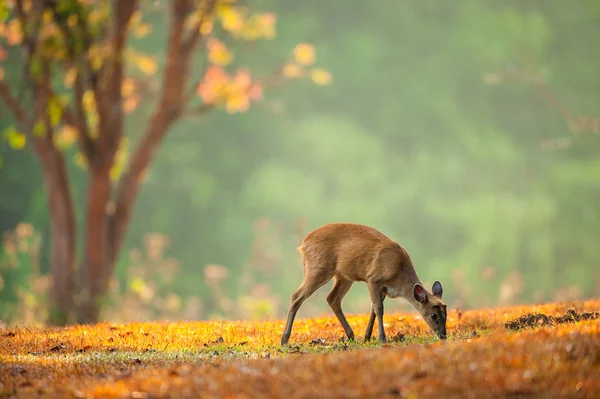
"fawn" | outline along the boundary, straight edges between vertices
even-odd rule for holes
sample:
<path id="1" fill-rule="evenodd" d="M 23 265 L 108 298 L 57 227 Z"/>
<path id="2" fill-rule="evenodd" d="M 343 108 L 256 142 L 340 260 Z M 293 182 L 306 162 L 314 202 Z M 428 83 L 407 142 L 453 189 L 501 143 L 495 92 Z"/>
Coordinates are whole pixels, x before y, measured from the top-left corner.
<path id="1" fill-rule="evenodd" d="M 354 340 L 354 333 L 343 314 L 341 306 L 343 299 L 355 281 L 363 281 L 367 283 L 372 305 L 372 310 L 365 334 L 365 341 L 371 340 L 375 317 L 378 321 L 379 340 L 384 343 L 386 339 L 383 323 L 383 302 L 386 296 L 393 298 L 400 297 L 404 298 L 415 307 L 432 331 L 441 339 L 446 339 L 446 305 L 442 300 L 443 289 L 439 281 L 434 281 L 431 294 L 424 288 L 413 266 L 410 256 L 404 248 L 384 234 L 369 226 L 350 223 L 331 223 L 320 227 L 307 234 L 298 250 L 302 255 L 304 270 L 304 277 L 300 286 L 292 295 L 285 328 L 282 335 L 281 344 L 286 345 L 290 337 L 295 316 L 303 302 L 333 277 L 334 285 L 326 300 L 340 322 L 349 340 Z"/>

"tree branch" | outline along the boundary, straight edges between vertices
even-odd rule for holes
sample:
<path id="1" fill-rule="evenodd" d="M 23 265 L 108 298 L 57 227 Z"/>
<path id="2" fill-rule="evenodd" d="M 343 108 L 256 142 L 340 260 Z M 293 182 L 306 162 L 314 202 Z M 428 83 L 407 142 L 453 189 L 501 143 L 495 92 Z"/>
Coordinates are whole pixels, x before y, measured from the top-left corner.
<path id="1" fill-rule="evenodd" d="M 68 105 L 61 106 L 61 119 L 63 123 L 74 127 L 78 130 L 77 139 L 77 143 L 80 151 L 85 157 L 88 162 L 92 161 L 94 154 L 94 148 L 95 144 L 90 135 L 85 115 L 82 108 L 82 98 L 83 94 L 77 93 L 78 91 L 76 88 L 75 101 L 75 114 Z M 53 98 L 56 95 L 50 87 L 50 94 Z"/>
<path id="2" fill-rule="evenodd" d="M 122 100 L 121 89 L 124 76 L 124 63 L 123 54 L 126 43 L 129 22 L 134 12 L 138 7 L 139 0 L 129 0 L 127 1 L 116 1 L 114 5 L 115 9 L 113 18 L 114 22 L 111 43 L 112 50 L 109 59 L 105 61 L 100 71 L 99 91 L 96 97 L 97 110 L 99 114 L 99 131 L 103 133 L 98 138 L 98 149 L 95 161 L 102 168 L 111 167 L 123 133 L 124 113 L 122 109 Z"/>
<path id="3" fill-rule="evenodd" d="M 77 67 L 77 73 L 74 90 L 74 96 L 75 114 L 73 114 L 68 107 L 64 107 L 63 111 L 63 115 L 65 122 L 77 128 L 78 132 L 77 140 L 80 151 L 89 163 L 93 162 L 95 144 L 91 137 L 87 120 L 82 104 L 86 83 L 95 90 L 97 89 L 97 80 L 91 69 L 90 63 L 86 57 L 81 57 L 81 54 L 86 54 L 90 49 L 92 42 L 92 38 L 87 23 L 87 17 L 83 12 L 80 4 L 76 4 L 77 25 L 78 31 L 71 29 L 68 23 L 68 15 L 59 14 L 56 0 L 46 0 L 46 8 L 50 10 L 56 24 L 62 32 L 65 43 L 70 60 L 70 64 Z M 76 46 L 76 39 L 83 40 L 83 45 L 79 50 Z"/>
<path id="4" fill-rule="evenodd" d="M 206 20 L 207 16 L 211 15 L 214 10 L 216 4 L 216 0 L 211 0 L 207 5 L 206 10 L 204 10 L 201 17 L 192 30 L 189 35 L 184 44 L 184 53 L 190 54 L 197 46 L 204 37 L 200 34 L 200 29 L 202 25 Z M 185 99 L 186 103 L 188 102 L 191 96 L 192 96 L 202 77 L 202 74 L 194 84 L 193 84 L 185 95 Z"/>
<path id="5" fill-rule="evenodd" d="M 121 85 L 123 80 L 124 66 L 123 54 L 126 43 L 129 26 L 129 22 L 135 11 L 138 7 L 139 0 L 130 0 L 125 2 L 121 1 L 115 2 L 115 6 L 114 31 L 112 39 L 112 46 L 111 63 L 109 63 L 110 73 L 106 76 L 110 79 L 108 87 L 111 102 L 117 101 L 121 101 Z"/>
<path id="6" fill-rule="evenodd" d="M 23 4 L 23 0 L 16 0 L 15 7 L 17 17 L 21 25 L 21 28 L 24 32 L 28 21 L 28 17 Z M 23 45 L 28 52 L 27 56 L 29 59 L 33 53 L 34 55 L 37 44 L 37 40 L 34 38 L 33 34 L 23 37 Z M 39 28 L 40 22 L 39 22 L 41 15 L 41 8 L 38 6 L 41 4 L 35 4 L 39 7 L 35 8 L 38 13 L 37 24 L 32 28 L 33 32 L 37 32 Z M 29 69 L 29 62 L 27 66 Z M 34 11 L 30 11 L 31 13 Z"/>
<path id="7" fill-rule="evenodd" d="M 24 110 L 21 106 L 16 98 L 12 94 L 9 88 L 5 81 L 0 81 L 0 98 L 2 98 L 14 115 L 18 122 L 18 123 L 23 124 L 25 121 L 25 114 Z"/>
<path id="8" fill-rule="evenodd" d="M 173 122 L 181 116 L 185 103 L 185 95 L 184 90 L 189 70 L 191 50 L 184 47 L 184 23 L 191 10 L 189 0 L 172 0 L 170 4 L 170 31 L 167 45 L 166 64 L 163 72 L 161 94 L 146 131 L 133 153 L 127 168 L 119 183 L 115 204 L 115 210 L 110 223 L 111 253 L 113 257 L 109 263 L 113 267 L 121 248 L 125 233 L 131 217 L 133 206 L 137 198 L 141 184 L 142 174 L 149 166 L 163 139 Z"/>
<path id="9" fill-rule="evenodd" d="M 203 38 L 200 32 L 200 29 L 204 22 L 206 22 L 206 18 L 213 13 L 216 4 L 216 0 L 209 0 L 205 7 L 202 11 L 202 16 L 198 21 L 192 28 L 187 38 L 183 40 L 182 48 L 184 53 L 188 55 L 192 52 L 201 40 Z"/>
<path id="10" fill-rule="evenodd" d="M 197 117 L 202 116 L 214 109 L 214 104 L 210 103 L 206 103 L 197 106 L 188 108 L 182 115 L 184 117 Z"/>
<path id="11" fill-rule="evenodd" d="M 532 75 L 514 68 L 512 68 L 502 72 L 486 74 L 485 79 L 491 84 L 497 84 L 503 81 L 514 80 L 526 83 L 536 88 L 545 102 L 558 111 L 566 120 L 571 131 L 576 134 L 578 133 L 591 132 L 597 133 L 600 132 L 600 117 L 580 115 L 576 115 L 569 106 L 563 103 L 553 91 L 545 80 L 538 75 Z"/>
<path id="12" fill-rule="evenodd" d="M 93 41 L 87 24 L 87 15 L 84 15 L 81 4 L 75 2 L 76 11 L 75 13 L 77 24 L 72 30 L 67 20 L 72 15 L 58 14 L 57 0 L 45 0 L 45 8 L 50 11 L 55 22 L 62 32 L 69 56 L 72 62 L 82 53 L 87 52 L 90 48 Z M 84 44 L 78 49 L 76 45 L 76 40 L 81 40 Z M 74 31 L 76 27 L 78 30 Z"/>
<path id="13" fill-rule="evenodd" d="M 74 86 L 74 106 L 75 110 L 74 125 L 78 130 L 78 144 L 82 152 L 86 157 L 88 164 L 94 163 L 96 145 L 92 138 L 87 121 L 87 117 L 83 105 L 83 98 L 85 91 L 84 84 L 84 78 L 78 71 Z"/>

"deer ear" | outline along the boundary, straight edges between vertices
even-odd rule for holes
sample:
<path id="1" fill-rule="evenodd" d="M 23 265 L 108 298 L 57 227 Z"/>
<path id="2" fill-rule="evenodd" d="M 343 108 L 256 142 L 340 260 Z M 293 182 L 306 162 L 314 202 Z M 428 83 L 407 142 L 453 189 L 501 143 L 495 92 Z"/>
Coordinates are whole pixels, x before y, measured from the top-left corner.
<path id="1" fill-rule="evenodd" d="M 413 295 L 415 300 L 420 303 L 423 304 L 427 302 L 427 293 L 423 286 L 416 282 L 413 288 Z"/>
<path id="2" fill-rule="evenodd" d="M 443 291 L 442 284 L 438 281 L 437 280 L 433 283 L 432 290 L 433 295 L 441 299 L 442 297 Z"/>

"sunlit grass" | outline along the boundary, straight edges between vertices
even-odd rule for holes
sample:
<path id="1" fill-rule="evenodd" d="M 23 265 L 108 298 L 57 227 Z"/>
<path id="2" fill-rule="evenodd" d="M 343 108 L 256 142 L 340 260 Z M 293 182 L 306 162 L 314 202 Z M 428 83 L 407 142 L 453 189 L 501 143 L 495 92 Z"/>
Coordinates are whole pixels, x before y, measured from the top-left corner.
<path id="1" fill-rule="evenodd" d="M 94 397 L 219 397 L 244 393 L 239 397 L 346 397 L 350 396 L 381 397 L 416 393 L 418 397 L 435 397 L 441 391 L 444 397 L 461 397 L 460 392 L 469 391 L 481 393 L 477 397 L 499 395 L 541 395 L 550 392 L 563 396 L 593 397 L 600 395 L 600 372 L 600 321 L 596 319 L 526 329 L 516 332 L 507 329 L 503 324 L 524 314 L 539 312 L 551 316 L 564 315 L 569 308 L 579 312 L 600 311 L 600 300 L 581 302 L 465 311 L 449 310 L 448 323 L 449 340 L 438 341 L 416 314 L 386 314 L 385 319 L 388 342 L 383 344 L 375 340 L 364 343 L 362 337 L 369 316 L 357 315 L 347 317 L 358 339 L 347 342 L 337 319 L 330 317 L 296 320 L 289 347 L 279 346 L 283 324 L 283 320 L 263 322 L 214 322 L 99 324 L 91 326 L 73 326 L 61 329 L 33 329 L 23 326 L 0 330 L 0 393 L 7 397 L 63 396 Z"/>

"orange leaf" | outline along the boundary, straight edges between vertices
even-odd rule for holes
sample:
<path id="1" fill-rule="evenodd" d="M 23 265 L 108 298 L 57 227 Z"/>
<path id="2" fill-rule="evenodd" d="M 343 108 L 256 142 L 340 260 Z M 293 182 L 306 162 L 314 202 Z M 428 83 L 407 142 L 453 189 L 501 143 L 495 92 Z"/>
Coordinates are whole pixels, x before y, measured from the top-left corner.
<path id="1" fill-rule="evenodd" d="M 213 63 L 218 65 L 225 66 L 232 62 L 233 56 L 232 54 L 224 43 L 214 38 L 207 41 L 207 45 L 208 51 L 208 57 L 209 61 Z"/>
<path id="2" fill-rule="evenodd" d="M 259 24 L 262 35 L 267 39 L 271 39 L 275 37 L 275 24 L 277 18 L 275 14 L 271 13 L 264 13 L 259 18 Z"/>
<path id="3" fill-rule="evenodd" d="M 142 38 L 148 35 L 152 30 L 152 26 L 148 24 L 143 23 L 138 25 L 133 29 L 133 32 L 134 36 L 138 38 Z"/>
<path id="4" fill-rule="evenodd" d="M 60 131 L 58 137 L 59 141 L 59 145 L 64 148 L 70 147 L 76 140 L 79 134 L 77 129 L 69 125 L 64 125 Z"/>
<path id="5" fill-rule="evenodd" d="M 202 22 L 199 29 L 200 29 L 200 34 L 204 36 L 205 36 L 211 33 L 213 29 L 213 22 L 209 20 Z"/>
<path id="6" fill-rule="evenodd" d="M 158 67 L 156 62 L 153 57 L 146 55 L 140 54 L 135 55 L 135 61 L 137 65 L 138 69 L 144 73 L 145 75 L 150 76 L 154 75 L 157 71 Z"/>
<path id="7" fill-rule="evenodd" d="M 78 152 L 74 155 L 74 163 L 79 167 L 83 169 L 86 169 L 88 165 L 87 159 L 85 157 L 82 153 Z"/>
<path id="8" fill-rule="evenodd" d="M 23 36 L 21 25 L 19 20 L 13 18 L 8 24 L 6 33 L 7 41 L 9 45 L 17 45 L 21 43 Z"/>
<path id="9" fill-rule="evenodd" d="M 244 21 L 242 16 L 240 12 L 234 7 L 230 6 L 223 6 L 217 11 L 221 19 L 221 23 L 224 29 L 232 33 L 239 33 L 242 29 L 244 25 Z"/>
<path id="10" fill-rule="evenodd" d="M 284 77 L 291 78 L 296 78 L 302 75 L 302 68 L 300 65 L 293 63 L 287 63 L 283 68 L 282 73 Z"/>
<path id="11" fill-rule="evenodd" d="M 220 66 L 212 65 L 205 71 L 204 80 L 197 86 L 197 94 L 207 103 L 212 103 L 216 101 L 218 97 L 223 95 L 226 88 L 231 79 L 231 78 Z"/>
<path id="12" fill-rule="evenodd" d="M 63 78 L 63 83 L 66 88 L 71 88 L 73 85 L 76 79 L 77 75 L 77 69 L 74 67 L 72 67 L 68 69 Z"/>
<path id="13" fill-rule="evenodd" d="M 309 44 L 305 43 L 301 43 L 296 46 L 293 52 L 295 60 L 300 64 L 308 66 L 314 63 L 316 58 L 315 50 L 313 46 Z"/>
<path id="14" fill-rule="evenodd" d="M 136 109 L 138 105 L 140 100 L 138 95 L 131 95 L 124 100 L 123 105 L 123 109 L 126 114 L 130 114 L 132 112 Z"/>
<path id="15" fill-rule="evenodd" d="M 327 71 L 323 69 L 317 68 L 311 70 L 311 78 L 315 84 L 320 85 L 327 85 L 331 83 L 332 79 L 332 78 L 331 74 Z"/>
<path id="16" fill-rule="evenodd" d="M 234 80 L 235 84 L 242 88 L 245 88 L 251 85 L 251 78 L 250 71 L 246 68 L 242 68 L 237 70 Z"/>
<path id="17" fill-rule="evenodd" d="M 247 94 L 242 91 L 237 90 L 229 94 L 226 104 L 226 109 L 228 113 L 243 112 L 249 110 L 250 100 Z"/>
<path id="18" fill-rule="evenodd" d="M 129 77 L 123 80 L 121 90 L 121 95 L 124 97 L 128 97 L 132 95 L 135 89 L 135 82 L 133 78 Z"/>
<path id="19" fill-rule="evenodd" d="M 77 25 L 78 21 L 78 16 L 76 15 L 70 15 L 67 19 L 67 25 L 72 28 L 73 28 Z"/>
<path id="20" fill-rule="evenodd" d="M 250 99 L 255 100 L 262 98 L 263 92 L 263 91 L 262 87 L 257 84 L 253 84 L 248 90 L 248 95 Z"/>
<path id="21" fill-rule="evenodd" d="M 215 65 L 210 65 L 212 66 L 208 67 L 205 73 L 205 80 L 218 81 L 226 81 L 230 80 L 230 76 L 220 67 Z"/>

